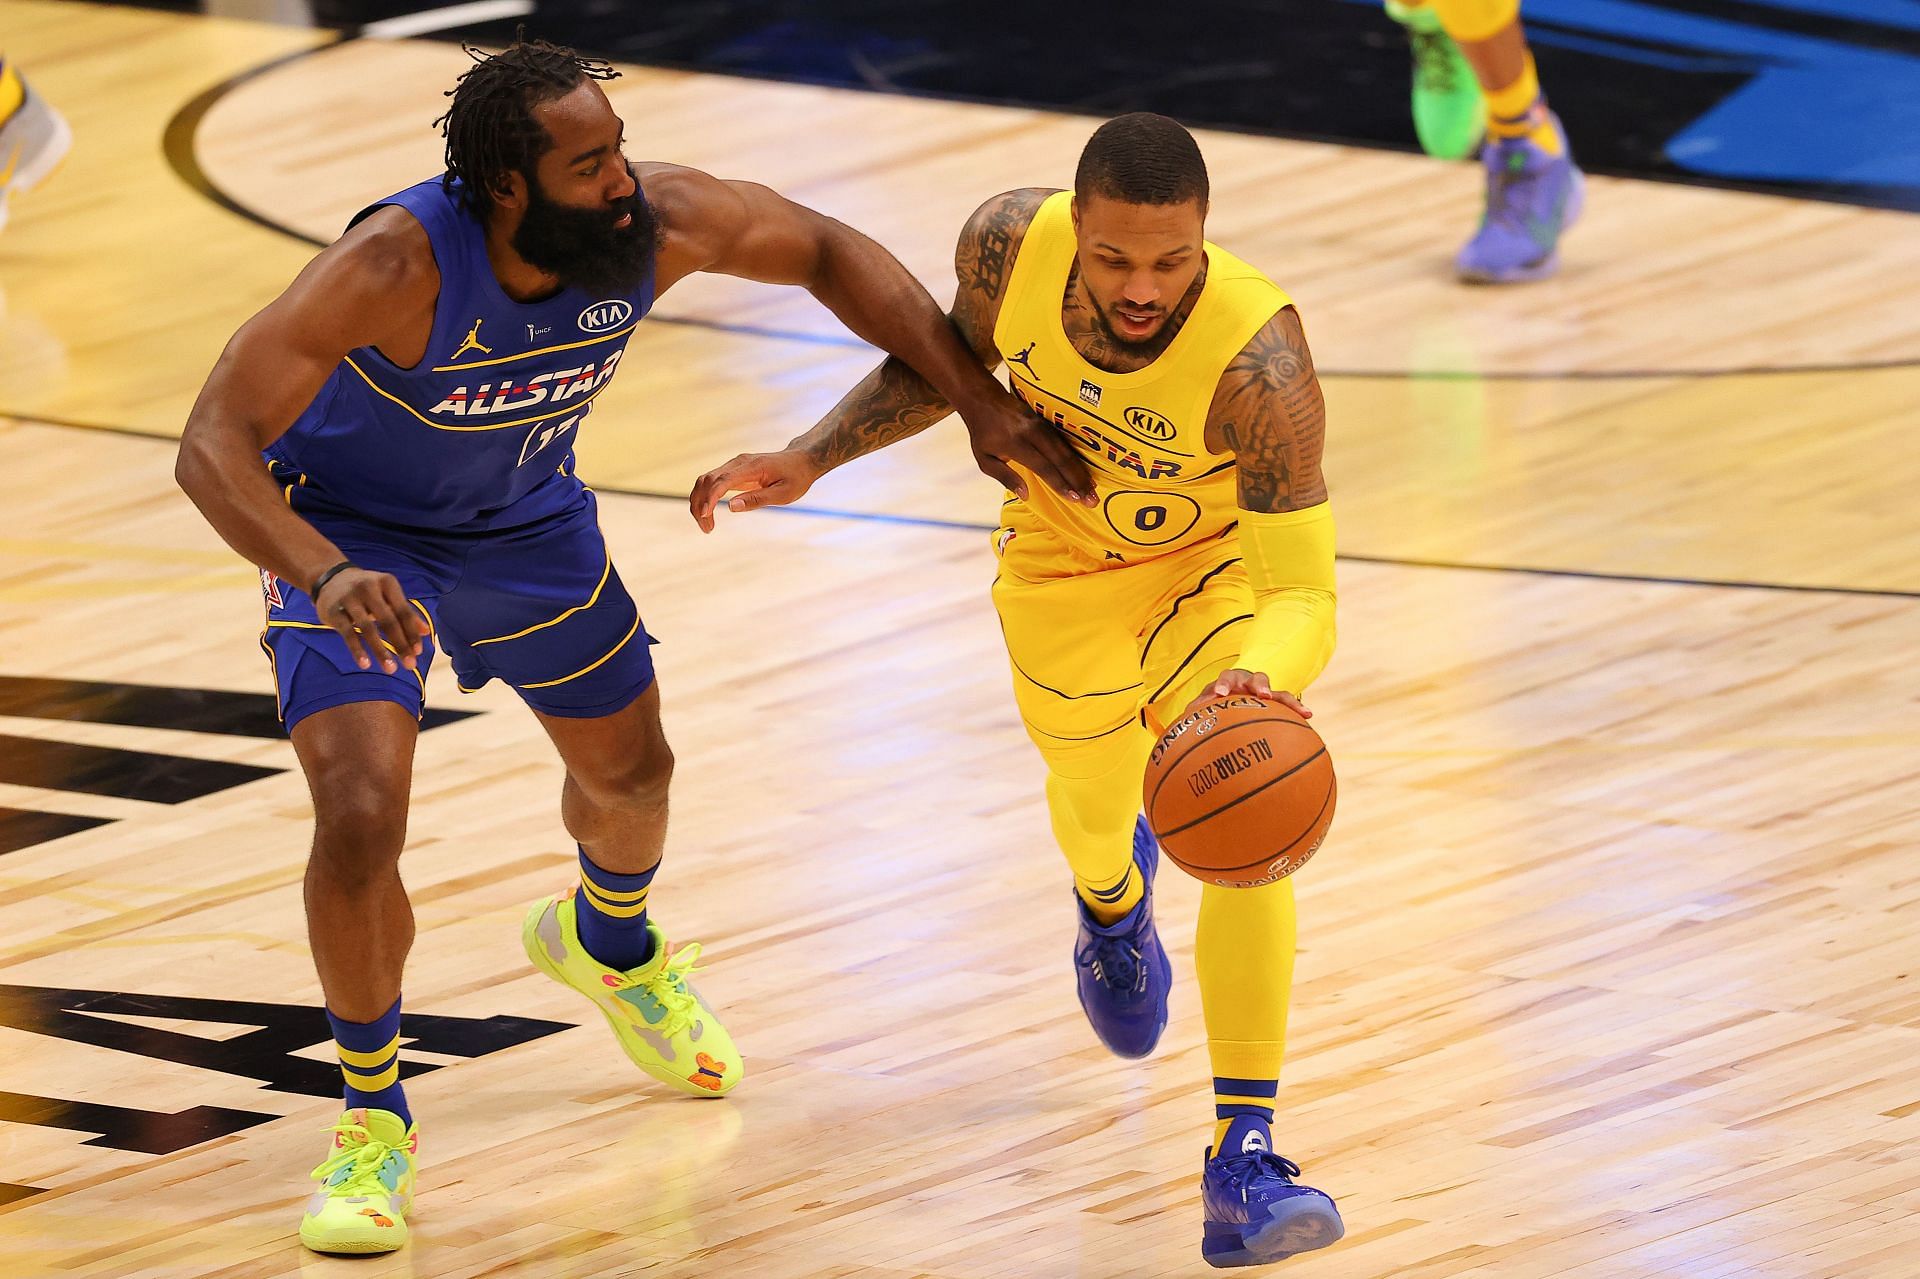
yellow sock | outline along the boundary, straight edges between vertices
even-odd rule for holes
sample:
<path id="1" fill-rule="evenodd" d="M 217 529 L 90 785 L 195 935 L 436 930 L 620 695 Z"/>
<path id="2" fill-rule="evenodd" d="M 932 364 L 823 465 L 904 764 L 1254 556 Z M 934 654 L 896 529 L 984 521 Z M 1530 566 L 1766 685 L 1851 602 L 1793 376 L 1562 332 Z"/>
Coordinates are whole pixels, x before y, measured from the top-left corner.
<path id="1" fill-rule="evenodd" d="M 1053 832 L 1073 872 L 1077 892 L 1096 922 L 1109 925 L 1126 915 L 1143 898 L 1145 885 L 1132 860 L 1132 833 L 1141 802 L 1141 777 L 1153 740 L 1143 729 L 1129 728 L 1116 734 L 1110 748 L 1097 763 L 1098 772 L 1081 778 L 1053 770 L 1065 762 L 1050 757 L 1046 793 Z"/>
<path id="2" fill-rule="evenodd" d="M 1564 142 L 1542 96 L 1534 59 L 1530 52 L 1526 55 L 1521 75 L 1512 84 L 1501 89 L 1485 91 L 1488 136 L 1498 138 L 1526 137 L 1551 154 L 1558 155 L 1564 151 Z"/>
<path id="3" fill-rule="evenodd" d="M 22 104 L 24 99 L 24 88 L 12 64 L 0 58 L 0 123 L 5 123 Z"/>
<path id="4" fill-rule="evenodd" d="M 1296 944 L 1295 903 L 1291 879 L 1257 888 L 1231 889 L 1208 884 L 1203 890 L 1196 939 L 1195 959 L 1212 1072 L 1216 1080 L 1216 1127 L 1212 1145 L 1217 1151 L 1237 1118 L 1245 1125 L 1264 1101 L 1270 1115 L 1274 1090 L 1252 1088 L 1252 1081 L 1277 1081 L 1283 1060 Z"/>

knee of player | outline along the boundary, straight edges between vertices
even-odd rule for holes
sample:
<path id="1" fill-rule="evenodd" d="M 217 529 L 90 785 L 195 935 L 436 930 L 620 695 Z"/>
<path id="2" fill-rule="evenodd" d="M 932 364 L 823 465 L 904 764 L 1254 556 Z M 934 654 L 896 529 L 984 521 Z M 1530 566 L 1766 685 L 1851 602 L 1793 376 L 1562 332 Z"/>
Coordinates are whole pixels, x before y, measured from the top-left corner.
<path id="1" fill-rule="evenodd" d="M 1123 784 L 1136 787 L 1154 738 L 1130 721 L 1116 727 L 1080 738 L 1060 737 L 1028 729 L 1046 762 L 1050 784 L 1076 790 L 1103 784 Z"/>
<path id="2" fill-rule="evenodd" d="M 350 882 L 367 880 L 389 873 L 404 847 L 407 820 L 405 795 L 384 794 L 379 786 L 347 788 L 337 795 L 315 798 L 316 828 L 313 859 L 334 878 Z"/>
<path id="3" fill-rule="evenodd" d="M 609 809 L 647 808 L 665 804 L 669 790 L 675 763 L 674 756 L 663 740 L 624 758 L 611 758 L 596 762 L 592 768 L 571 770 L 572 778 L 586 798 L 598 807 Z"/>

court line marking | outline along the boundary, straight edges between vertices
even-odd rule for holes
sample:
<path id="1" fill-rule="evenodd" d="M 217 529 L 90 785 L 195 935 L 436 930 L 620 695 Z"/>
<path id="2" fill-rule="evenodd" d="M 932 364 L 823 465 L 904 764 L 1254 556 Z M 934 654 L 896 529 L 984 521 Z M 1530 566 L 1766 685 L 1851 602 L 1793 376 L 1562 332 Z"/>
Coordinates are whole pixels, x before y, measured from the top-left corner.
<path id="1" fill-rule="evenodd" d="M 1510 565 L 1340 552 L 1339 561 L 1399 567 L 1573 578 L 1600 581 L 1897 599 L 1920 599 L 1920 589 L 1873 588 L 1647 574 L 1521 565 Z M 769 513 L 987 534 L 995 532 L 997 524 L 814 506 L 791 505 L 762 508 Z M 15 412 L 0 406 L 0 417 L 20 424 L 105 433 L 178 446 L 176 437 L 119 425 L 100 424 Z M 685 504 L 688 495 L 665 491 L 596 483 L 591 487 L 598 493 Z"/>
<path id="2" fill-rule="evenodd" d="M 1709 378 L 1863 373 L 1920 368 L 1920 356 L 1873 361 L 1829 362 L 1792 365 L 1630 370 L 1585 369 L 1476 371 L 1470 370 L 1342 370 L 1323 367 L 1316 370 L 1323 380 L 1338 379 L 1449 382 L 1510 382 L 1696 380 Z M 358 35 L 347 31 L 334 39 L 274 59 L 219 82 L 188 101 L 165 125 L 162 148 L 169 165 L 189 187 L 223 208 L 262 227 L 318 249 L 330 244 L 240 203 L 215 184 L 199 164 L 195 139 L 200 123 L 215 104 L 235 88 L 287 64 L 354 41 Z M 877 349 L 850 334 L 818 333 L 655 313 L 647 318 L 658 323 L 880 354 Z M 476 0 L 476 5 L 431 11 L 440 14 L 491 3 L 526 3 L 522 0 Z M 1627 175 L 1630 180 L 1660 181 L 1647 175 Z M 1791 196 L 1819 202 L 1818 195 Z M 1707 182 L 1687 182 L 1680 185 L 1715 185 Z M 1072 112 L 1044 111 L 1057 116 Z"/>
<path id="3" fill-rule="evenodd" d="M 471 2 L 378 20 L 360 27 L 360 34 L 369 38 L 387 40 L 408 38 L 469 24 L 530 15 L 536 8 L 532 0 L 471 0 Z"/>

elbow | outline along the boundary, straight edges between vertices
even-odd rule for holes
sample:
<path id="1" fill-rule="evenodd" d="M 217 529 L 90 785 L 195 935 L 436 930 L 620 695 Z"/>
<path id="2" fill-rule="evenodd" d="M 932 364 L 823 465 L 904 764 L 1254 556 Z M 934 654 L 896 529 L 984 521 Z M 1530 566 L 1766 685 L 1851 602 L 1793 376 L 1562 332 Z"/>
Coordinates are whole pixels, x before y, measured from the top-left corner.
<path id="1" fill-rule="evenodd" d="M 834 219 L 822 215 L 813 246 L 811 260 L 808 264 L 804 286 L 814 296 L 824 302 L 834 293 L 843 280 L 850 228 Z"/>
<path id="2" fill-rule="evenodd" d="M 187 441 L 183 439 L 177 452 L 173 474 L 174 483 L 185 494 L 192 497 L 197 476 L 196 464 Z"/>
<path id="3" fill-rule="evenodd" d="M 183 436 L 177 451 L 173 475 L 176 486 L 190 498 L 194 498 L 204 474 L 204 463 L 195 444 L 191 431 Z"/>
<path id="4" fill-rule="evenodd" d="M 205 442 L 190 422 L 184 432 L 177 452 L 173 474 L 175 485 L 197 506 L 204 507 L 204 499 L 216 483 L 216 467 Z"/>

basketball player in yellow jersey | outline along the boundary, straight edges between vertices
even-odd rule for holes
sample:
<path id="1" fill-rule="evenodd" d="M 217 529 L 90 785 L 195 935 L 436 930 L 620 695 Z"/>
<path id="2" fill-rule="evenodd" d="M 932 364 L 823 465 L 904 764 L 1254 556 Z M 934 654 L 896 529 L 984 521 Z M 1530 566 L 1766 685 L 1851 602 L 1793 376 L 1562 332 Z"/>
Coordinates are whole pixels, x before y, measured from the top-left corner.
<path id="1" fill-rule="evenodd" d="M 1573 160 L 1559 118 L 1549 109 L 1520 19 L 1520 0 L 1384 0 L 1387 13 L 1407 29 L 1414 61 L 1412 104 L 1417 136 L 1427 154 L 1450 159 L 1464 158 L 1479 147 L 1487 198 L 1478 230 L 1456 256 L 1456 272 L 1467 283 L 1511 283 L 1545 278 L 1557 270 L 1559 237 L 1580 216 L 1585 179 Z"/>
<path id="2" fill-rule="evenodd" d="M 1064 432 L 1092 470 L 1094 494 L 1079 500 L 1017 478 L 993 542 L 999 569 L 992 593 L 1003 624 L 1021 717 L 1047 765 L 1046 794 L 1054 833 L 1073 870 L 1079 933 L 1074 956 L 1081 1003 L 1098 1036 L 1121 1056 L 1145 1056 L 1164 1029 L 1170 969 L 1153 924 L 1151 887 L 1159 849 L 1137 814 L 1145 762 L 1158 731 L 1201 697 L 1248 692 L 1292 705 L 1329 658 L 1334 638 L 1333 526 L 1320 469 L 1325 411 L 1300 321 L 1287 295 L 1259 272 L 1203 238 L 1209 186 L 1199 148 L 1184 128 L 1161 115 L 1131 114 L 1102 125 L 1081 155 L 1074 191 L 1015 190 L 986 201 L 960 234 L 953 324 L 987 367 L 1007 363 L 1013 387 L 1047 428 Z M 1325 1246 L 1344 1232 L 1332 1198 L 1293 1180 L 1300 1168 L 1273 1151 L 1270 1131 L 1282 1058 L 1295 944 L 1293 884 L 1285 880 L 1257 888 L 1204 887 L 1195 952 L 1214 1080 L 1216 1124 L 1202 1179 L 1205 1259 L 1217 1266 L 1250 1265 Z M 826 470 L 939 422 L 950 406 L 905 364 L 889 359 L 812 430 L 775 454 L 741 456 L 698 480 L 689 500 L 706 530 L 721 502 L 736 511 L 795 501 Z"/>

